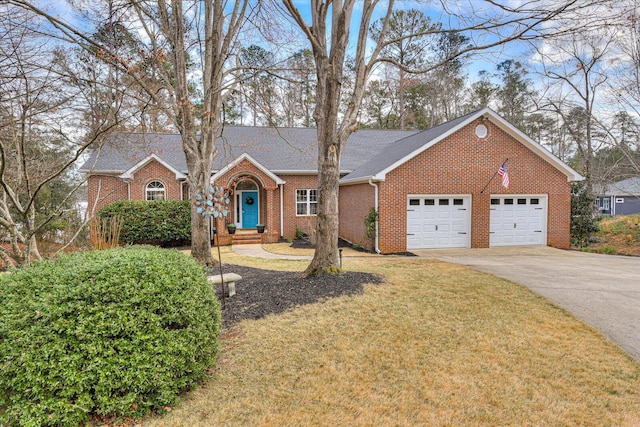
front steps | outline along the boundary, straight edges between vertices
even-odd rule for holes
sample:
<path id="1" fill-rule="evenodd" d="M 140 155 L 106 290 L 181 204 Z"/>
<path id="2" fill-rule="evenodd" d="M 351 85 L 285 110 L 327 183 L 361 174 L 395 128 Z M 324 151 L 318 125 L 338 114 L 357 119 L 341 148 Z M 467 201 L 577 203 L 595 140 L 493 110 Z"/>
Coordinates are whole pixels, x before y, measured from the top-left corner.
<path id="1" fill-rule="evenodd" d="M 232 245 L 251 244 L 262 244 L 262 234 L 257 233 L 255 230 L 237 230 L 235 234 L 231 235 L 232 239 Z"/>

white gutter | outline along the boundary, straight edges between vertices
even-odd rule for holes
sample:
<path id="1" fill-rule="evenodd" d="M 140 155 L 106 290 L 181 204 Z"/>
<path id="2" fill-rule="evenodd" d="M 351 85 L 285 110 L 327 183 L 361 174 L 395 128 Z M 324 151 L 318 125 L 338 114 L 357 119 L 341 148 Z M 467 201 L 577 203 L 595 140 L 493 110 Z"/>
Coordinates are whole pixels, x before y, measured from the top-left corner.
<path id="1" fill-rule="evenodd" d="M 283 184 L 279 184 L 280 190 L 280 237 L 282 238 L 284 234 L 284 226 L 283 221 L 284 217 L 283 212 Z"/>
<path id="2" fill-rule="evenodd" d="M 378 212 L 378 206 L 379 202 L 378 201 L 379 197 L 378 192 L 379 190 L 378 185 L 372 182 L 372 179 L 369 179 L 368 184 L 374 187 L 374 208 L 377 214 Z M 376 254 L 380 254 L 381 252 L 379 248 L 379 235 L 378 224 L 379 224 L 378 220 L 376 220 L 375 229 L 375 246 L 374 246 Z"/>

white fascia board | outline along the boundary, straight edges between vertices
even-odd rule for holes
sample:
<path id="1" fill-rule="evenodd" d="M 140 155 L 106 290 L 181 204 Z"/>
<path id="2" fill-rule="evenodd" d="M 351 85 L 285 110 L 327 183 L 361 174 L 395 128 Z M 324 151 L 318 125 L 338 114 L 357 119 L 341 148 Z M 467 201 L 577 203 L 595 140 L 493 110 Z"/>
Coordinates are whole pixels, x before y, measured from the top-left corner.
<path id="1" fill-rule="evenodd" d="M 496 113 L 489 109 L 486 110 L 489 110 L 482 115 L 489 116 L 491 121 L 520 142 L 540 157 L 544 159 L 558 170 L 567 176 L 567 180 L 570 182 L 575 181 L 581 181 L 585 179 L 584 177 L 563 162 L 551 152 L 525 134 L 520 130 L 508 122 Z"/>
<path id="2" fill-rule="evenodd" d="M 246 153 L 244 153 L 237 158 L 226 166 L 214 174 L 211 178 L 212 182 L 219 178 L 238 164 L 243 160 L 247 160 L 268 176 L 270 178 L 277 184 L 280 185 L 286 182 L 280 178 L 268 169 L 254 159 Z"/>
<path id="3" fill-rule="evenodd" d="M 186 175 L 181 172 L 159 157 L 155 154 L 150 154 L 149 156 L 137 163 L 129 169 L 119 176 L 123 179 L 132 179 L 135 172 L 150 162 L 150 161 L 155 160 L 169 170 L 175 174 L 177 180 L 186 179 Z"/>
<path id="4" fill-rule="evenodd" d="M 466 120 L 462 122 L 458 125 L 428 142 L 399 160 L 384 169 L 373 176 L 373 180 L 380 180 L 384 181 L 387 173 L 395 169 L 415 157 L 442 140 L 461 129 L 468 124 L 491 111 L 490 109 L 486 108 L 477 112 Z"/>
<path id="5" fill-rule="evenodd" d="M 78 170 L 79 173 L 84 173 L 90 175 L 119 175 L 123 173 L 125 171 L 121 170 L 107 170 L 87 169 L 83 168 Z"/>
<path id="6" fill-rule="evenodd" d="M 483 116 L 488 118 L 493 123 L 509 134 L 525 146 L 552 165 L 558 170 L 567 176 L 568 182 L 585 180 L 582 176 L 563 162 L 550 152 L 500 116 L 488 107 L 480 110 L 450 130 L 440 135 L 398 161 L 373 176 L 373 180 L 380 180 L 384 181 L 387 173 L 391 171 L 420 154 L 437 143 Z"/>
<path id="7" fill-rule="evenodd" d="M 315 175 L 319 174 L 317 169 L 313 170 L 274 170 L 273 173 L 280 175 Z"/>
<path id="8" fill-rule="evenodd" d="M 339 185 L 345 185 L 367 184 L 370 182 L 383 182 L 385 181 L 384 177 L 380 178 L 377 174 L 372 176 L 368 176 L 362 177 L 346 180 L 340 180 Z"/>

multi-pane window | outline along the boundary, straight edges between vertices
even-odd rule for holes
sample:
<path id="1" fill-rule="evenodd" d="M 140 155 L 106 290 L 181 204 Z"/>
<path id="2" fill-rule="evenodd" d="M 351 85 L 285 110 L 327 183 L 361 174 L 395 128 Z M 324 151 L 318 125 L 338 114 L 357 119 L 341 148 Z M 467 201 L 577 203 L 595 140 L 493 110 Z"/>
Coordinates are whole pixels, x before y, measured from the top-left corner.
<path id="1" fill-rule="evenodd" d="M 152 181 L 147 184 L 146 189 L 146 201 L 159 200 L 165 200 L 166 196 L 166 192 L 165 187 L 163 183 L 159 181 Z"/>
<path id="2" fill-rule="evenodd" d="M 317 215 L 317 201 L 318 189 L 296 189 L 296 213 L 298 216 L 313 215 Z"/>

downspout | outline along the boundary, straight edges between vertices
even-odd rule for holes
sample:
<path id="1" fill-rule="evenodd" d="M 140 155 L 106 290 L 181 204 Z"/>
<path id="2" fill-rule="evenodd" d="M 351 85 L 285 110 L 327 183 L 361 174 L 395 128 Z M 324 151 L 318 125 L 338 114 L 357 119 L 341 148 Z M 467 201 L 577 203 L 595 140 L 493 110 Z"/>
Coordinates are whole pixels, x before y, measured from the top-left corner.
<path id="1" fill-rule="evenodd" d="M 280 190 L 280 237 L 283 238 L 284 234 L 284 225 L 283 218 L 284 220 L 283 207 L 283 184 L 279 184 Z"/>
<path id="2" fill-rule="evenodd" d="M 125 181 L 127 184 L 127 194 L 128 192 L 127 200 L 131 201 L 131 188 L 130 190 L 131 181 L 129 180 L 125 180 Z"/>
<path id="3" fill-rule="evenodd" d="M 374 187 L 374 208 L 376 212 L 379 212 L 378 208 L 379 202 L 379 197 L 378 193 L 379 189 L 377 184 L 372 182 L 372 178 L 370 178 L 368 184 Z M 376 220 L 375 229 L 375 246 L 374 246 L 376 254 L 380 254 L 381 252 L 379 248 L 379 231 L 378 227 L 380 221 Z"/>

